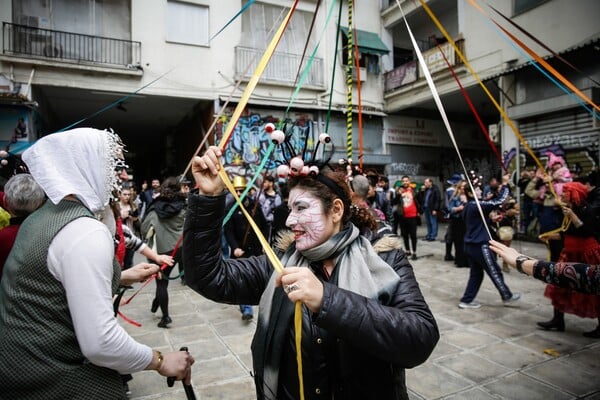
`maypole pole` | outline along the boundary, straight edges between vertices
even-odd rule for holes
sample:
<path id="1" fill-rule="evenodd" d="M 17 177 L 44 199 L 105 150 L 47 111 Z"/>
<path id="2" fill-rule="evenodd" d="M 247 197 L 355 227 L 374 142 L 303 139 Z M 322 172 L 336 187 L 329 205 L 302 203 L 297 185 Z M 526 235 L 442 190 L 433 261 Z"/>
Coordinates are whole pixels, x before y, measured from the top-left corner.
<path id="1" fill-rule="evenodd" d="M 348 0 L 348 16 L 347 45 L 347 64 L 346 68 L 347 88 L 347 110 L 346 114 L 347 118 L 347 159 L 350 166 L 352 162 L 352 133 L 353 117 L 352 113 L 353 109 L 352 104 L 352 80 L 353 58 L 353 0 Z"/>

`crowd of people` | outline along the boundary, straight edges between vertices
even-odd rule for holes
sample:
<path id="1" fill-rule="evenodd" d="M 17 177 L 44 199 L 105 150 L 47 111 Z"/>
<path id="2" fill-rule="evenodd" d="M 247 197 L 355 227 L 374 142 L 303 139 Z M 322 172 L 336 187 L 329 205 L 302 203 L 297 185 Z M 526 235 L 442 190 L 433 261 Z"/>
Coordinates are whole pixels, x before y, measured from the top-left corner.
<path id="1" fill-rule="evenodd" d="M 239 306 L 243 322 L 254 321 L 254 307 L 258 306 L 257 326 L 252 346 L 253 374 L 259 399 L 297 399 L 300 392 L 320 393 L 323 398 L 407 398 L 404 370 L 425 362 L 440 338 L 436 321 L 419 288 L 410 261 L 418 259 L 417 247 L 438 240 L 440 222 L 444 222 L 445 261 L 470 270 L 465 289 L 457 304 L 462 310 L 482 307 L 476 298 L 485 275 L 491 279 L 504 306 L 517 306 L 522 294 L 512 292 L 503 279 L 510 267 L 547 283 L 545 294 L 552 302 L 554 318 L 538 322 L 539 329 L 565 331 L 564 312 L 599 320 L 598 327 L 584 336 L 600 338 L 600 190 L 595 173 L 573 178 L 561 157 L 549 155 L 547 171 L 524 172 L 516 183 L 506 175 L 484 179 L 471 170 L 469 179 L 457 172 L 441 190 L 430 176 L 417 183 L 406 174 L 391 184 L 387 176 L 370 171 L 347 174 L 321 162 L 308 174 L 292 174 L 283 180 L 267 173 L 258 188 L 249 188 L 245 176 L 232 176 L 233 186 L 259 232 L 252 227 L 231 192 L 226 194 L 219 174 L 221 151 L 214 146 L 192 160 L 193 183 L 181 175 L 154 179 L 138 188 L 129 178 L 122 154 L 124 145 L 114 132 L 82 128 L 44 137 L 22 155 L 29 173 L 17 174 L 6 183 L 0 205 L 10 214 L 9 225 L 0 230 L 0 392 L 14 398 L 126 398 L 131 374 L 148 368 L 189 384 L 194 357 L 186 351 L 162 353 L 132 339 L 116 319 L 121 294 L 136 282 L 155 279 L 155 295 L 149 307 L 152 313 L 161 312 L 158 328 L 167 328 L 174 322 L 169 312 L 168 280 L 178 279 L 205 298 Z M 535 260 L 510 248 L 515 235 L 534 231 L 549 247 L 550 260 Z M 264 250 L 263 239 L 272 247 L 284 270 L 276 271 L 274 260 Z M 417 238 L 417 227 L 424 222 L 427 235 Z M 134 253 L 139 253 L 148 261 L 135 264 Z M 176 264 L 180 268 L 177 278 L 170 277 Z"/>

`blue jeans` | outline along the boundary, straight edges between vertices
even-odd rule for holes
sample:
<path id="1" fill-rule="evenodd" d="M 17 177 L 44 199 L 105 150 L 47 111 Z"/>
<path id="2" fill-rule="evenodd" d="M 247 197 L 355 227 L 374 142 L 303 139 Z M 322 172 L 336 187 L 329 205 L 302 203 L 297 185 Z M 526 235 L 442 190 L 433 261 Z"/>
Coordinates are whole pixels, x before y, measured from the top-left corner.
<path id="1" fill-rule="evenodd" d="M 253 310 L 251 305 L 240 305 L 240 310 L 242 313 L 243 314 L 247 314 L 251 315 L 253 314 Z"/>
<path id="2" fill-rule="evenodd" d="M 433 215 L 431 210 L 430 210 L 426 208 L 424 211 L 427 227 L 427 232 L 426 239 L 429 239 L 434 240 L 437 238 L 438 230 L 438 224 L 437 215 Z"/>
<path id="3" fill-rule="evenodd" d="M 512 293 L 504 281 L 502 272 L 496 260 L 496 254 L 491 251 L 487 243 L 481 244 L 465 244 L 465 253 L 467 257 L 467 261 L 470 268 L 470 274 L 466 289 L 460 301 L 466 303 L 472 302 L 476 297 L 482 283 L 485 271 L 488 275 L 499 292 L 503 301 L 512 298 Z"/>

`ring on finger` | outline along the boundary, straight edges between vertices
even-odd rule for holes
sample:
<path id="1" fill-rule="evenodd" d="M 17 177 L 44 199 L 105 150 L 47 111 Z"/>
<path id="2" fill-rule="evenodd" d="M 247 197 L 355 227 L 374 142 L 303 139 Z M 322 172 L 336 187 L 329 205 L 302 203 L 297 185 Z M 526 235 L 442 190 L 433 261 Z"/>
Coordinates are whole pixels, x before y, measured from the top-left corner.
<path id="1" fill-rule="evenodd" d="M 289 294 L 291 292 L 300 288 L 295 284 L 291 284 L 289 285 L 285 285 L 284 287 L 284 291 Z"/>

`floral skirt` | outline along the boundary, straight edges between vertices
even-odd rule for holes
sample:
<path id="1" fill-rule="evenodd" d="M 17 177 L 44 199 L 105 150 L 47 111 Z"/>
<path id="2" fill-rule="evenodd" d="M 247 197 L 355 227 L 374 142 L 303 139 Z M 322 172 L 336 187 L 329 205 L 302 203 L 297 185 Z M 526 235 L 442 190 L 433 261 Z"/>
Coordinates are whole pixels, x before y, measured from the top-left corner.
<path id="1" fill-rule="evenodd" d="M 552 285 L 547 285 L 545 290 L 544 295 L 550 299 L 555 309 L 564 313 L 573 314 L 585 318 L 600 318 L 600 296 L 596 295 L 584 294 Z M 600 264 L 600 245 L 595 238 L 584 238 L 564 235 L 564 246 L 559 258 L 560 262 L 580 262 L 592 264 Z"/>

